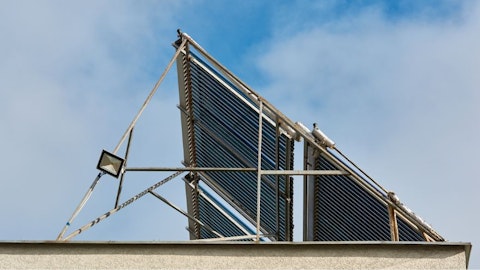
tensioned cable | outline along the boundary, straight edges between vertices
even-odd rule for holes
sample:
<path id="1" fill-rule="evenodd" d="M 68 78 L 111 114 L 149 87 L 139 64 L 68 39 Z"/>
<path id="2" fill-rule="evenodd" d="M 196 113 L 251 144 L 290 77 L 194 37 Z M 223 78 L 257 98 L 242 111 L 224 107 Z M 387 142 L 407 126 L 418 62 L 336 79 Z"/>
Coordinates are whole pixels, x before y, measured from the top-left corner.
<path id="1" fill-rule="evenodd" d="M 338 149 L 336 147 L 332 148 L 339 154 L 352 165 L 358 170 L 371 181 L 378 187 L 387 194 L 390 192 L 387 190 L 371 177 L 358 166 L 345 155 Z"/>
<path id="2" fill-rule="evenodd" d="M 180 208 L 169 201 L 159 194 L 154 191 L 149 191 L 151 194 L 169 206 L 189 219 L 195 222 L 201 226 L 217 236 L 217 237 L 224 238 L 225 236 L 216 231 L 209 226 Z"/>

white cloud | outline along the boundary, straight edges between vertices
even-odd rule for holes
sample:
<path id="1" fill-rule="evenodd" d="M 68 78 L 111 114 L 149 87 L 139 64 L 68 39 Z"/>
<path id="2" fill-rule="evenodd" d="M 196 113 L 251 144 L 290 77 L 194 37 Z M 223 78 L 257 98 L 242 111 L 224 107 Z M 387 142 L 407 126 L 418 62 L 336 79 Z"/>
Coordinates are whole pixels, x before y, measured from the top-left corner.
<path id="1" fill-rule="evenodd" d="M 258 91 L 293 119 L 309 125 L 315 121 L 350 156 L 388 188 L 395 190 L 408 206 L 419 213 L 449 240 L 480 242 L 473 226 L 480 221 L 472 213 L 478 187 L 475 178 L 476 154 L 480 132 L 476 119 L 479 114 L 479 48 L 480 13 L 478 4 L 472 4 L 453 20 L 428 20 L 419 16 L 412 20 L 389 20 L 378 6 L 366 7 L 361 13 L 347 12 L 332 17 L 330 5 L 296 7 L 286 6 L 266 21 L 274 37 L 269 41 L 269 32 L 264 33 L 265 43 L 253 49 L 247 58 L 255 59 L 255 53 L 268 53 L 258 62 L 271 84 Z M 190 22 L 191 29 L 202 29 L 205 22 L 214 25 L 217 21 L 195 9 L 186 10 L 179 0 L 153 4 L 149 2 L 85 1 L 75 3 L 59 1 L 3 1 L 0 5 L 0 58 L 0 121 L 2 125 L 1 156 L 2 181 L 0 210 L 5 218 L 0 227 L 0 239 L 54 239 L 97 172 L 94 168 L 101 148 L 112 149 L 174 51 L 171 47 L 178 17 Z M 153 198 L 141 200 L 78 238 L 103 240 L 175 240 L 186 236 L 184 229 L 185 219 Z M 132 157 L 147 156 L 152 164 L 177 165 L 180 157 L 160 154 L 180 152 L 179 130 L 175 78 L 168 78 L 145 114 L 133 136 L 147 144 L 133 146 Z M 74 224 L 80 225 L 112 208 L 117 182 L 108 178 L 100 183 L 87 207 Z M 229 39 L 224 36 L 205 37 L 198 33 L 189 34 L 219 48 L 213 55 L 223 55 L 227 42 L 240 42 L 233 33 Z M 165 176 L 160 174 L 157 178 L 134 178 L 126 183 L 123 199 Z M 184 204 L 183 185 L 171 183 L 159 192 L 176 203 Z M 150 232 L 160 231 L 157 239 Z M 266 30 L 263 24 L 254 31 Z M 219 33 L 212 28 L 207 33 Z"/>
<path id="2" fill-rule="evenodd" d="M 475 203 L 476 191 L 480 187 L 476 178 L 477 151 L 480 147 L 478 140 L 480 129 L 477 119 L 480 114 L 479 78 L 480 60 L 478 50 L 480 46 L 480 5 L 466 7 L 460 20 L 419 20 L 391 22 L 375 10 L 344 17 L 290 34 L 282 33 L 265 45 L 267 53 L 258 62 L 271 83 L 263 95 L 268 98 L 295 121 L 301 121 L 309 125 L 313 122 L 318 122 L 321 129 L 335 141 L 339 147 L 388 188 L 398 192 L 401 199 L 429 222 L 449 240 L 479 242 L 475 226 L 480 220 L 472 214 Z M 296 26 L 302 23 L 292 22 Z"/>
<path id="3" fill-rule="evenodd" d="M 0 239 L 54 239 L 96 174 L 95 167 L 100 150 L 112 148 L 166 64 L 167 58 L 174 52 L 169 43 L 175 38 L 174 26 L 170 14 L 179 7 L 180 3 L 173 1 L 152 5 L 148 3 L 105 1 L 86 1 L 75 3 L 59 1 L 5 1 L 0 4 L 0 30 L 2 34 L 0 72 L 0 121 L 2 125 L 2 138 L 0 144 L 3 154 L 0 160 L 2 171 L 1 205 L 0 210 L 7 221 L 0 224 Z M 105 198 L 86 215 L 84 222 L 95 217 L 113 206 L 109 196 L 108 204 Z M 110 187 L 110 192 L 116 192 L 116 182 L 106 180 L 101 186 Z M 171 97 L 167 95 L 168 105 L 174 108 Z M 166 105 L 162 102 L 160 112 L 165 112 Z M 163 16 L 157 16 L 157 11 L 162 11 Z M 152 63 L 151 58 L 155 58 L 158 63 Z M 147 73 L 145 63 L 150 63 Z M 159 50 L 159 42 L 164 45 Z"/>

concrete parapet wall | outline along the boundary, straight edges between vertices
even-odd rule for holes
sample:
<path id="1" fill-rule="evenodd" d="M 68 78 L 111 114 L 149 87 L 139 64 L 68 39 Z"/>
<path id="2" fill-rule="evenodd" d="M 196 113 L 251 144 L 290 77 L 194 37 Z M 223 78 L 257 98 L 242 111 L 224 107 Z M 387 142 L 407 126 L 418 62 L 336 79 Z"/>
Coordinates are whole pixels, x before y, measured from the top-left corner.
<path id="1" fill-rule="evenodd" d="M 251 243 L 222 243 L 188 242 L 162 243 L 78 242 L 0 242 L 0 269 L 93 269 L 129 269 L 152 268 L 187 269 L 327 269 L 377 269 L 381 268 L 406 269 L 466 269 L 471 246 L 467 243 L 415 243 L 393 242 L 284 242 L 255 244 Z"/>

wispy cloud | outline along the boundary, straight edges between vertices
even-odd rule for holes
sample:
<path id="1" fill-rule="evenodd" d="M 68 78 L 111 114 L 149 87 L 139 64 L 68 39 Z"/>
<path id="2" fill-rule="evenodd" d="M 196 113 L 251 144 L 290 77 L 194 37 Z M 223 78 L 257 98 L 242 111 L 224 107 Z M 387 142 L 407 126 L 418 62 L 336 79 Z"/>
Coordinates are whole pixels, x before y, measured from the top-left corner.
<path id="1" fill-rule="evenodd" d="M 1 62 L 0 67 L 0 121 L 2 125 L 2 134 L 0 144 L 3 154 L 0 160 L 2 170 L 1 209 L 5 221 L 0 226 L 0 239 L 54 239 L 95 174 L 94 168 L 100 149 L 112 147 L 126 127 L 167 61 L 166 57 L 174 50 L 170 47 L 175 27 L 171 17 L 180 4 L 174 1 L 153 5 L 133 2 L 97 1 L 70 3 L 59 1 L 7 1 L 0 3 L 0 32 L 2 36 L 0 47 Z M 92 210 L 86 218 L 90 219 L 108 209 L 103 206 Z M 169 53 L 159 54 L 159 43 Z M 172 95 L 163 98 L 172 104 Z M 116 190 L 115 183 L 111 182 L 111 191 Z M 168 29 L 169 36 L 161 34 Z M 161 131 L 152 129 L 153 135 Z M 164 16 L 156 16 L 160 10 Z M 155 62 L 151 61 L 152 56 L 156 57 Z M 163 104 L 157 104 L 161 109 Z"/>
<path id="2" fill-rule="evenodd" d="M 388 188 L 397 191 L 402 199 L 450 240 L 479 241 L 478 237 L 470 234 L 465 228 L 479 221 L 476 217 L 464 213 L 460 210 L 475 203 L 475 191 L 479 186 L 475 178 L 480 127 L 477 122 L 480 114 L 479 78 L 480 60 L 479 55 L 480 5 L 465 5 L 459 12 L 441 19 L 421 16 L 408 20 L 390 20 L 381 9 L 374 7 L 365 9 L 352 15 L 347 15 L 288 33 L 282 32 L 264 45 L 267 52 L 258 62 L 271 84 L 263 93 L 295 120 L 310 124 L 314 121 L 362 166 Z M 293 25 L 305 25 L 300 17 Z"/>
<path id="3" fill-rule="evenodd" d="M 177 26 L 185 29 L 208 50 L 292 119 L 309 125 L 315 121 L 348 154 L 381 183 L 398 193 L 401 199 L 449 240 L 480 242 L 473 233 L 479 217 L 464 213 L 463 208 L 472 209 L 475 203 L 477 152 L 480 129 L 477 119 L 480 112 L 479 88 L 480 8 L 477 2 L 457 1 L 388 1 L 336 2 L 302 1 L 271 3 L 243 3 L 236 6 L 219 1 L 209 5 L 192 1 L 128 2 L 3 1 L 0 5 L 0 59 L 0 121 L 2 125 L 0 166 L 2 170 L 1 211 L 5 221 L 0 226 L 0 239 L 54 239 L 96 173 L 94 169 L 101 148 L 112 149 L 174 51 L 170 46 Z M 135 144 L 132 159 L 155 165 L 179 165 L 181 150 L 175 78 L 169 77 L 146 112 L 133 136 L 144 144 Z M 151 233 L 159 230 L 158 239 L 185 239 L 184 218 L 152 198 L 144 198 L 78 239 L 155 240 Z M 117 183 L 108 179 L 101 182 L 91 200 L 76 225 L 82 224 L 113 206 Z M 164 176 L 152 179 L 136 178 L 126 183 L 124 199 Z M 165 185 L 162 194 L 176 202 L 184 202 L 183 184 Z M 257 67 L 251 63 L 258 58 Z"/>

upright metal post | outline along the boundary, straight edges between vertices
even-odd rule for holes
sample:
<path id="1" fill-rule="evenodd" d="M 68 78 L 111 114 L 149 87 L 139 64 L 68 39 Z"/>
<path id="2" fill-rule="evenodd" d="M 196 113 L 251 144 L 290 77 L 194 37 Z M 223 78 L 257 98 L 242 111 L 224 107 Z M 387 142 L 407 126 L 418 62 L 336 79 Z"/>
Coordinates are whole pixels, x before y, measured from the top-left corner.
<path id="1" fill-rule="evenodd" d="M 291 220 L 293 208 L 292 210 L 292 199 L 293 201 L 292 194 L 293 194 L 292 189 L 290 178 L 290 174 L 286 174 L 285 176 L 284 174 L 286 186 L 285 191 L 286 196 L 285 211 L 285 216 L 288 221 L 286 222 L 285 235 L 286 235 L 285 240 L 288 241 L 293 241 L 293 235 L 292 231 L 293 227 L 293 217 Z M 288 166 L 289 169 L 293 169 L 293 161 L 291 157 L 291 155 L 287 155 L 286 162 L 285 166 Z M 294 143 L 290 140 L 287 140 L 287 148 L 291 150 L 290 151 L 294 150 L 292 148 L 292 143 Z M 287 170 L 285 171 L 289 171 L 291 170 Z"/>
<path id="2" fill-rule="evenodd" d="M 258 162 L 257 169 L 258 167 L 257 176 L 257 208 L 256 241 L 259 242 L 260 240 L 260 231 L 261 211 L 261 182 L 262 172 L 261 174 L 262 166 L 261 158 L 262 156 L 262 132 L 263 126 L 262 128 L 263 120 L 263 102 L 260 98 L 259 103 L 259 121 L 258 144 Z"/>
<path id="3" fill-rule="evenodd" d="M 391 241 L 399 241 L 399 234 L 397 221 L 396 212 L 394 208 L 390 205 L 388 205 L 388 208 L 390 225 Z"/>

